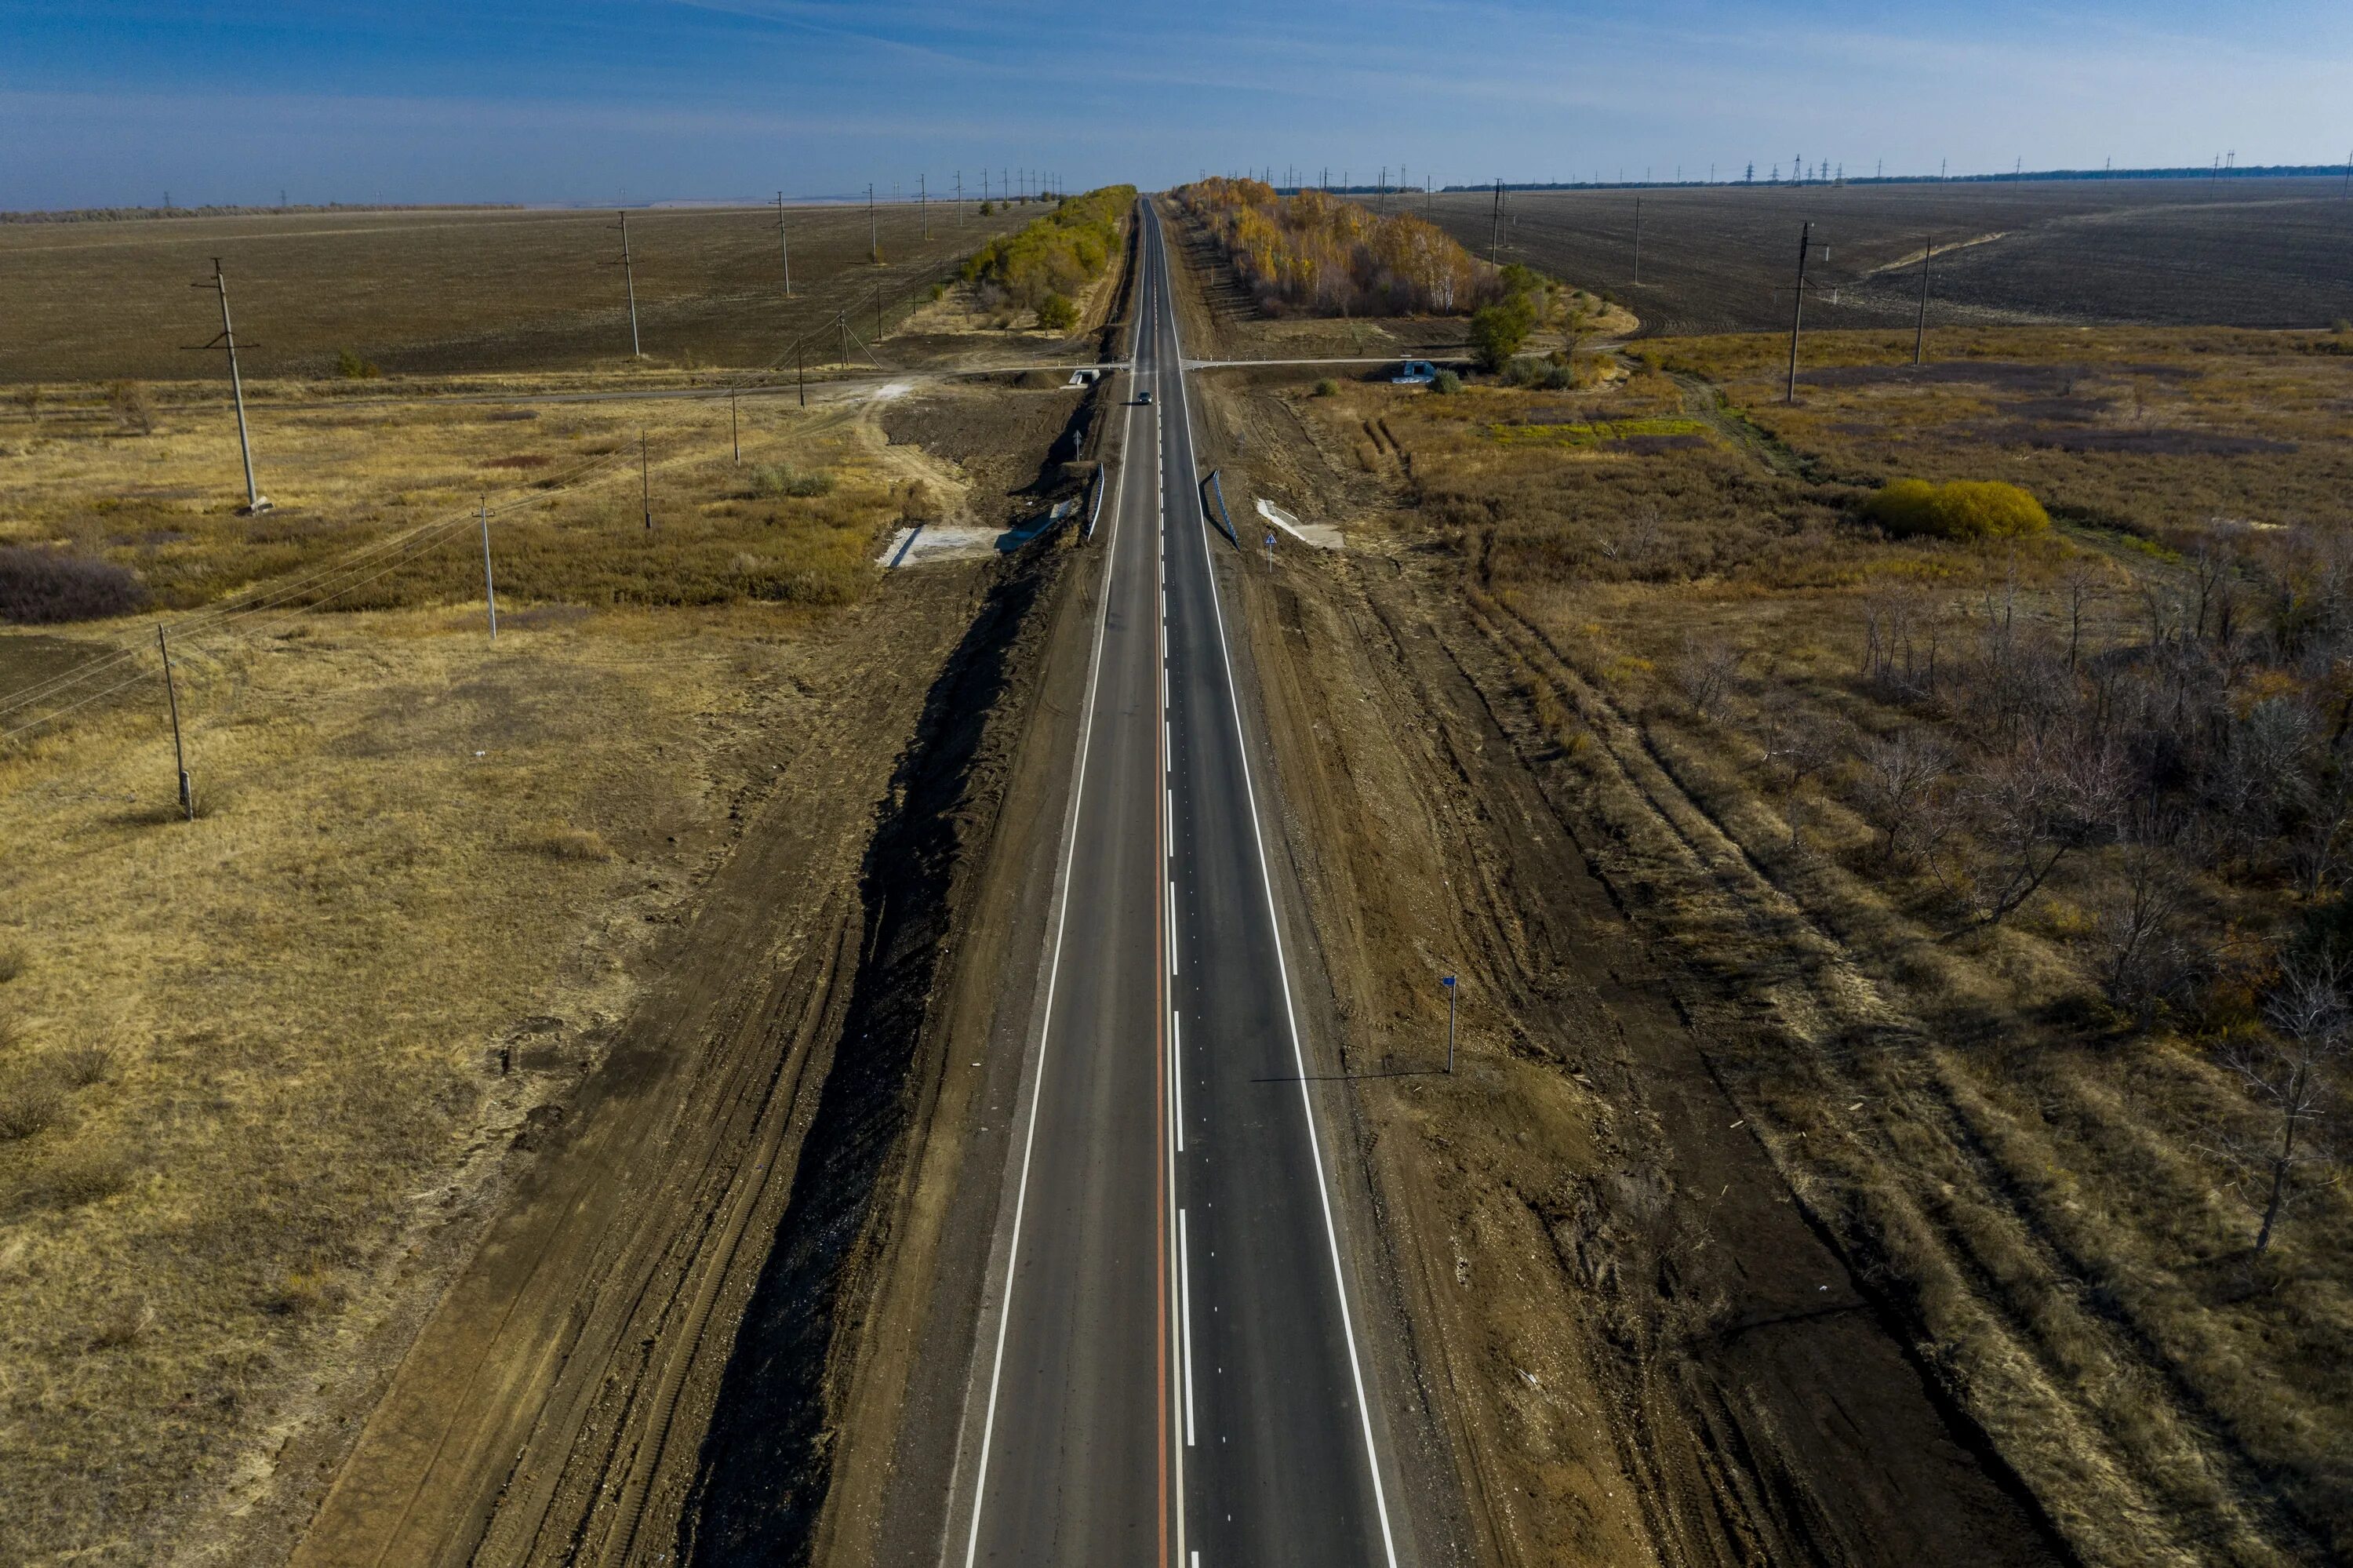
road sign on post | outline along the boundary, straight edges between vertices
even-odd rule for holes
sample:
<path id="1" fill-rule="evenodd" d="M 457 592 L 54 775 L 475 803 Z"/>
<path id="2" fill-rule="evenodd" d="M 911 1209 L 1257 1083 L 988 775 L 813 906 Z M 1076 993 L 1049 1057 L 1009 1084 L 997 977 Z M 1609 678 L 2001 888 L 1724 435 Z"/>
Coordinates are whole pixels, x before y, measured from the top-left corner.
<path id="1" fill-rule="evenodd" d="M 1453 1071 L 1455 1054 L 1457 977 L 1451 973 L 1442 978 L 1441 982 L 1447 992 L 1448 1005 L 1448 1046 L 1446 1072 L 1451 1075 Z"/>

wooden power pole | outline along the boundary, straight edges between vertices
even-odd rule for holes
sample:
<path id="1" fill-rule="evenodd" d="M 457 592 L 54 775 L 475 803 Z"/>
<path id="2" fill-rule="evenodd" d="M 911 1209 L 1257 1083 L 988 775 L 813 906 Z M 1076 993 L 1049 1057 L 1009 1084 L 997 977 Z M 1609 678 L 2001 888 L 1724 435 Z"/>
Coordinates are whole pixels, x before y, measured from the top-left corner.
<path id="1" fill-rule="evenodd" d="M 1787 387 L 1785 402 L 1794 405 L 1806 268 L 1810 249 L 1810 221 L 1802 227 L 1794 298 Z"/>

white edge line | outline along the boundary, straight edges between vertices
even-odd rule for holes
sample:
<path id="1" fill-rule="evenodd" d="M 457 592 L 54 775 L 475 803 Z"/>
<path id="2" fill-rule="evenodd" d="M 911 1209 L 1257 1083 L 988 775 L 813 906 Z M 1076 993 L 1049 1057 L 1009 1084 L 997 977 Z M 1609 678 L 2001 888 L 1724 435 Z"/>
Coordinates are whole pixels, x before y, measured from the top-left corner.
<path id="1" fill-rule="evenodd" d="M 976 1563 L 996 1414 L 1025 1213 L 1027 1193 L 1050 1037 L 1051 1019 L 1071 895 L 1071 882 L 1097 705 L 1100 671 L 1109 603 L 1113 595 L 1121 510 L 1129 464 L 1127 443 L 1124 431 L 1119 482 L 1105 557 L 1076 779 L 1065 851 L 1060 905 L 1057 914 L 1054 955 L 1050 963 L 1018 1183 L 987 1404 L 981 1448 L 976 1465 L 975 1493 L 965 1563 L 970 1568 Z M 1131 362 L 1128 371 L 1132 395 L 1134 372 Z"/>
<path id="2" fill-rule="evenodd" d="M 1395 1568 L 1398 1561 L 1358 1351 L 1356 1345 L 1345 1278 L 1324 1167 L 1283 948 L 1280 923 L 1255 799 L 1247 737 L 1242 727 L 1238 688 L 1233 680 L 1231 661 L 1204 514 L 1201 531 L 1221 654 L 1226 671 L 1254 840 L 1266 897 L 1283 993 L 1287 1023 L 1297 1069 L 1319 1197 L 1327 1234 L 1336 1291 L 1388 1568 Z M 1191 434 L 1188 393 L 1181 370 L 1177 379 L 1189 438 Z M 1172 336 L 1177 331 L 1173 307 L 1169 314 Z"/>

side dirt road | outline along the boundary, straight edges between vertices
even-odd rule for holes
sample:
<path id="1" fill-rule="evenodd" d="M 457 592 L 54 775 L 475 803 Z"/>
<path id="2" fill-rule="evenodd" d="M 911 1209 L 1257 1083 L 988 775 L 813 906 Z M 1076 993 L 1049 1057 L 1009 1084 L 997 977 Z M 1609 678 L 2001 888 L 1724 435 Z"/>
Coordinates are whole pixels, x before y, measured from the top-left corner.
<path id="1" fill-rule="evenodd" d="M 1406 1294 L 1416 1359 L 1432 1387 L 1470 1506 L 1468 1555 L 1485 1562 L 2031 1563 L 2070 1560 L 2032 1499 L 1915 1359 L 1910 1339 L 1795 1196 L 1716 1071 L 1720 1060 L 1769 1042 L 1765 1021 L 1712 992 L 1655 922 L 1638 863 L 1619 855 L 1500 629 L 1486 624 L 1442 563 L 1379 525 L 1379 478 L 1329 464 L 1279 401 L 1211 377 L 1198 408 L 1203 462 L 1227 466 L 1229 494 L 1317 493 L 1326 513 L 1355 511 L 1348 552 L 1231 556 L 1290 815 L 1282 829 L 1323 944 L 1383 1233 Z M 1450 1076 L 1442 974 L 1461 976 L 1462 1052 Z M 1217 342 L 1213 302 L 1195 296 L 1195 342 Z"/>
<path id="2" fill-rule="evenodd" d="M 299 1563 L 607 1563 L 759 1558 L 824 1498 L 833 1392 L 854 1360 L 875 1260 L 892 1238 L 911 1126 L 926 1117 L 920 1031 L 975 846 L 989 842 L 1008 781 L 1004 758 L 1039 683 L 1039 649 L 1064 596 L 1068 539 L 1049 538 L 1017 553 L 898 572 L 867 609 L 859 661 L 839 673 L 766 798 L 748 806 L 741 843 L 672 936 L 659 980 L 571 1103 L 526 1135 L 540 1147 L 535 1167 L 398 1365 L 355 1444 L 289 1459 L 288 1473 L 333 1478 L 292 1558 Z M 953 465 L 975 508 L 993 508 L 992 490 L 1053 492 L 1068 480 L 1044 453 L 1066 441 L 1072 400 L 999 396 L 993 420 L 965 408 L 893 410 L 892 436 L 925 441 L 933 425 L 1029 460 Z"/>

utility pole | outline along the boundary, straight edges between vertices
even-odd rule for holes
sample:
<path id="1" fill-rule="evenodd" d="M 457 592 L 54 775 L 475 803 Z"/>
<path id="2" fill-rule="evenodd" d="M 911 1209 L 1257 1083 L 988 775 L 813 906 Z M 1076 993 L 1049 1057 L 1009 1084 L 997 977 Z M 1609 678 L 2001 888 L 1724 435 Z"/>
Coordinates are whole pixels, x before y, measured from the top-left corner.
<path id="1" fill-rule="evenodd" d="M 873 185 L 870 183 L 869 189 L 870 224 L 870 259 L 873 265 L 881 265 L 881 260 L 879 250 L 879 234 L 876 218 Z"/>
<path id="2" fill-rule="evenodd" d="M 185 763 L 181 729 L 176 705 L 176 696 L 164 627 L 159 623 L 157 627 L 158 643 L 163 661 L 174 747 L 178 797 L 181 807 L 187 820 L 195 820 L 192 783 Z"/>
<path id="3" fill-rule="evenodd" d="M 491 542 L 487 520 L 487 498 L 484 494 L 481 503 L 480 524 L 485 571 L 485 585 L 490 640 L 494 643 L 497 636 L 497 627 L 494 582 L 492 569 Z"/>
<path id="4" fill-rule="evenodd" d="M 733 448 L 733 461 L 739 466 L 741 461 L 740 429 L 738 412 L 739 398 L 738 395 L 731 393 L 731 440 Z"/>
<path id="5" fill-rule="evenodd" d="M 634 292 L 633 264 L 627 229 L 627 216 L 625 210 L 619 213 L 619 227 L 624 253 L 621 263 L 624 268 L 632 336 L 632 351 L 634 358 L 643 358 Z"/>
<path id="6" fill-rule="evenodd" d="M 1441 982 L 1447 993 L 1448 1004 L 1448 1045 L 1446 1073 L 1450 1075 L 1454 1072 L 1456 1033 L 1456 1000 L 1458 990 L 1457 977 L 1451 973 L 1444 976 Z"/>
<path id="7" fill-rule="evenodd" d="M 1495 261 L 1500 226 L 1500 213 L 1503 187 L 1499 176 L 1494 183 L 1493 205 L 1491 214 L 1490 259 L 1491 266 Z"/>
<path id="8" fill-rule="evenodd" d="M 1638 196 L 1634 201 L 1633 233 L 1633 271 L 1632 281 L 1635 286 L 1640 286 L 1641 230 L 1641 199 Z"/>
<path id="9" fill-rule="evenodd" d="M 840 330 L 840 363 L 847 366 L 849 363 L 849 338 L 846 323 L 846 310 L 838 313 L 838 324 Z"/>
<path id="10" fill-rule="evenodd" d="M 878 344 L 883 334 L 883 287 L 878 283 L 875 297 L 875 308 L 876 334 Z"/>
<path id="11" fill-rule="evenodd" d="M 919 218 L 921 225 L 921 238 L 924 242 L 928 242 L 927 176 L 919 174 Z"/>
<path id="12" fill-rule="evenodd" d="M 271 503 L 259 492 L 250 448 L 248 421 L 242 396 L 241 378 L 224 273 L 218 258 L 215 258 L 215 277 L 208 285 L 201 281 L 190 286 L 198 288 L 212 287 L 218 295 L 223 328 L 216 342 L 226 348 L 228 364 L 245 477 L 248 493 L 248 514 L 258 514 L 270 510 Z"/>
<path id="13" fill-rule="evenodd" d="M 649 481 L 649 466 L 647 452 L 646 433 L 641 426 L 640 434 L 641 484 L 641 503 L 643 511 L 645 530 L 651 531 L 653 521 L 650 509 Z"/>
<path id="14" fill-rule="evenodd" d="M 1793 407 L 1794 403 L 1806 267 L 1810 249 L 1810 221 L 1802 227 L 1794 300 L 1787 387 L 1785 401 Z"/>
<path id="15" fill-rule="evenodd" d="M 777 222 L 784 274 L 786 298 L 789 299 L 792 294 L 789 252 L 789 240 L 786 224 L 785 194 L 780 190 L 776 193 Z"/>
<path id="16" fill-rule="evenodd" d="M 1915 335 L 1915 366 L 1924 363 L 1925 326 L 1929 293 L 1929 277 L 1934 250 L 1934 240 L 1932 235 L 1926 239 L 1922 266 L 1922 281 Z"/>
<path id="17" fill-rule="evenodd" d="M 962 228 L 964 222 L 964 213 L 961 185 L 961 173 L 960 169 L 955 172 L 955 206 L 957 228 Z"/>
<path id="18" fill-rule="evenodd" d="M 797 376 L 798 390 L 798 406 L 803 408 L 807 407 L 806 386 L 806 349 L 803 344 L 797 342 L 795 346 L 797 366 Z"/>

